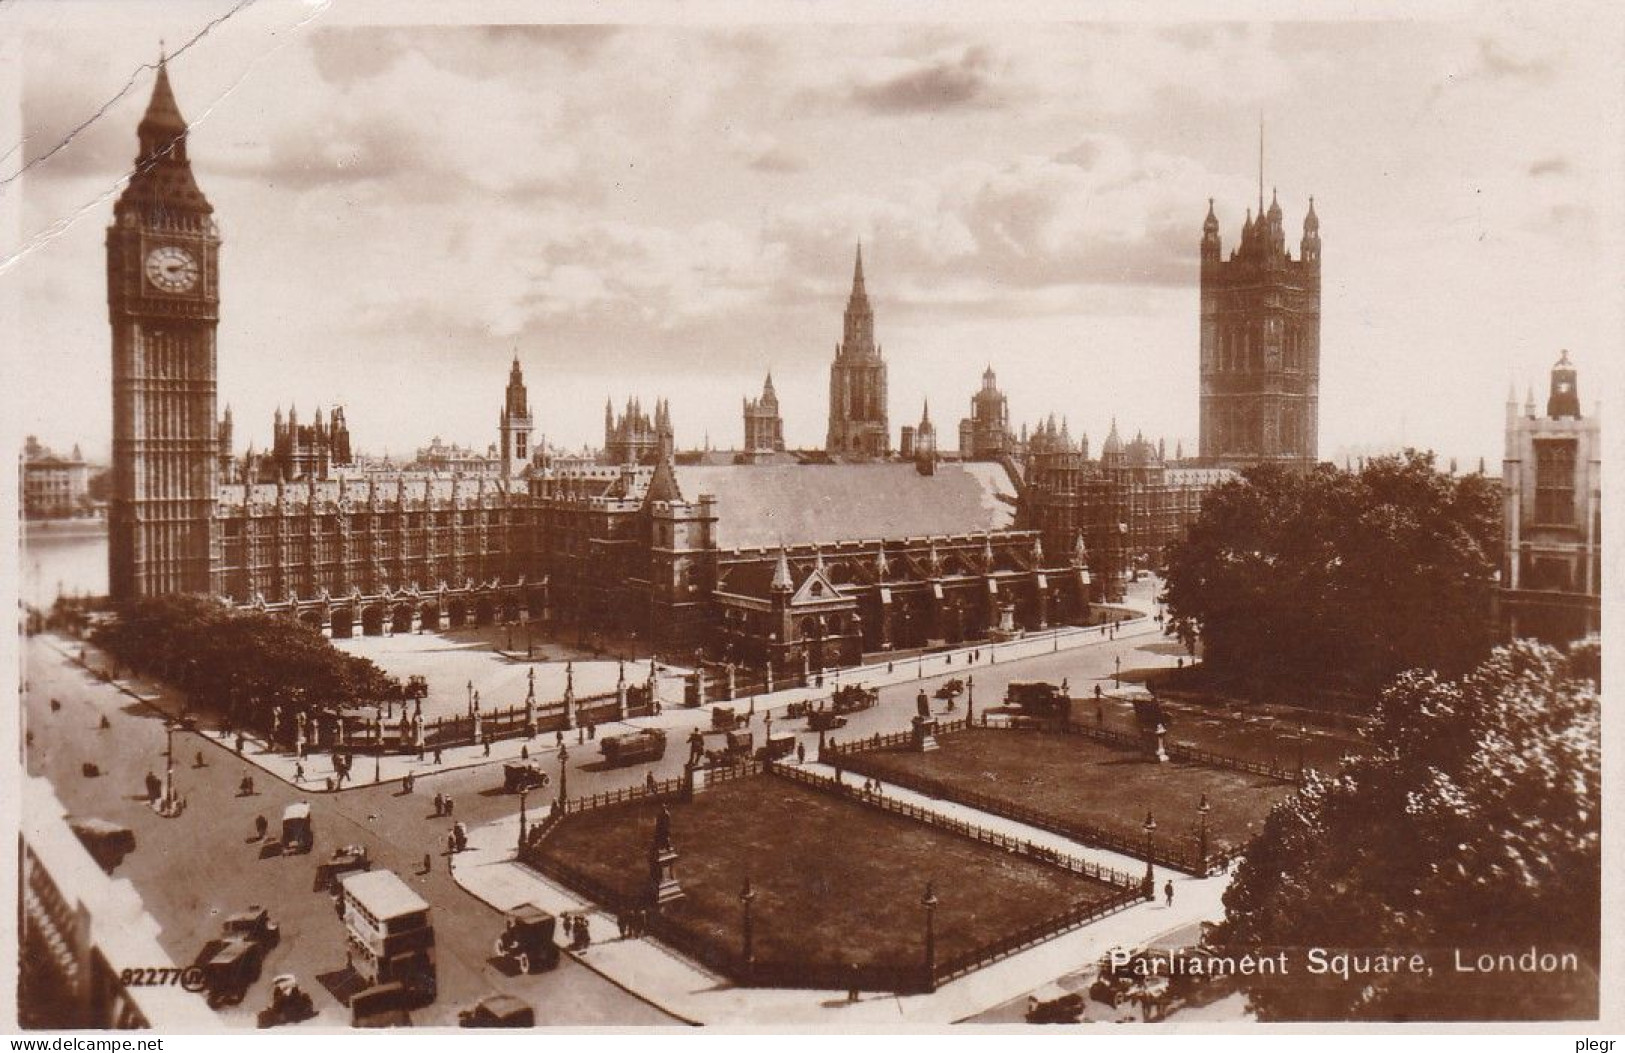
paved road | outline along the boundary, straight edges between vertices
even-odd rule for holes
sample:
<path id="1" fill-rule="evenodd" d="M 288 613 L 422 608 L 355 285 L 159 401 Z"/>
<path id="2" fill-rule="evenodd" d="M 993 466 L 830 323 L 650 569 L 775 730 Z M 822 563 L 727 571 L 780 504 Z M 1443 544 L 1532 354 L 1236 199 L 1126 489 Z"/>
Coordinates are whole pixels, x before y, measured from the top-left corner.
<path id="1" fill-rule="evenodd" d="M 488 957 L 501 917 L 459 889 L 448 875 L 443 853 L 446 821 L 433 819 L 428 796 L 394 797 L 395 788 L 373 788 L 309 797 L 318 844 L 311 856 L 262 858 L 253 836 L 253 818 L 263 814 L 274 826 L 284 806 L 300 796 L 206 737 L 184 732 L 175 734 L 175 785 L 190 805 L 179 819 L 159 818 L 145 804 L 142 784 L 147 771 L 162 776 L 165 736 L 162 724 L 146 707 L 68 662 L 41 637 L 27 641 L 26 727 L 32 734 L 27 770 L 49 778 L 72 815 L 109 819 L 134 829 L 139 845 L 115 873 L 132 881 L 161 927 L 160 943 L 177 962 L 188 963 L 226 915 L 253 902 L 267 906 L 285 934 L 242 1006 L 223 1010 L 227 1022 L 252 1027 L 252 1013 L 265 1004 L 270 976 L 294 972 L 318 1001 L 320 1026 L 346 1025 L 349 1015 L 314 979 L 345 965 L 343 934 L 327 893 L 312 891 L 315 862 L 341 843 L 364 843 L 380 866 L 394 869 L 436 908 L 440 996 L 435 1004 L 413 1014 L 419 1024 L 453 1024 L 458 1010 L 499 989 L 534 1004 L 539 1022 L 558 1025 L 672 1025 L 676 1021 L 571 960 L 545 976 L 506 977 Z M 459 812 L 474 820 L 511 808 L 511 801 L 471 793 L 479 780 L 471 774 L 458 786 Z M 255 776 L 259 794 L 240 798 L 235 791 L 245 773 Z M 85 778 L 79 769 L 87 760 L 101 766 L 101 777 Z M 435 853 L 429 874 L 417 873 L 425 851 Z M 49 700 L 60 699 L 61 711 L 52 712 Z M 104 713 L 113 726 L 98 728 Z"/>

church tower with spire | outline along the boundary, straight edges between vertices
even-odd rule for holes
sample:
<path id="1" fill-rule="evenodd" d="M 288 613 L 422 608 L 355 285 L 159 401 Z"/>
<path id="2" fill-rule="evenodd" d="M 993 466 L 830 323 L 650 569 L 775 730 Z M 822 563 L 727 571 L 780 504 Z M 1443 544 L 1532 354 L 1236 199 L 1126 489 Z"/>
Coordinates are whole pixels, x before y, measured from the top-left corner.
<path id="1" fill-rule="evenodd" d="M 112 352 L 113 436 L 112 489 L 109 512 L 109 587 L 114 601 L 173 593 L 218 593 L 219 542 L 215 517 L 219 456 L 216 334 L 219 316 L 218 262 L 220 239 L 212 207 L 196 183 L 187 155 L 187 126 L 172 92 L 165 59 L 160 58 L 152 97 L 138 128 L 139 149 L 129 181 L 116 203 L 105 241 Z"/>
<path id="2" fill-rule="evenodd" d="M 1264 205 L 1261 140 L 1258 214 L 1248 212 L 1239 244 L 1227 260 L 1222 257 L 1219 224 L 1210 198 L 1200 245 L 1200 458 L 1210 466 L 1240 467 L 1263 462 L 1309 465 L 1318 460 L 1318 392 L 1320 369 L 1320 309 L 1321 269 L 1319 221 L 1311 197 L 1296 260 L 1287 248 L 1281 208 L 1273 192 L 1267 211 Z"/>
<path id="3" fill-rule="evenodd" d="M 517 351 L 514 356 L 499 422 L 501 469 L 504 477 L 515 478 L 524 470 L 531 456 L 531 433 L 533 429 L 533 419 Z"/>
<path id="4" fill-rule="evenodd" d="M 760 398 L 743 400 L 744 454 L 750 459 L 785 451 L 781 411 L 770 371 L 766 377 Z"/>
<path id="5" fill-rule="evenodd" d="M 866 292 L 860 243 L 857 250 L 852 288 L 844 318 L 843 340 L 837 345 L 835 361 L 831 364 L 829 417 L 826 450 L 832 456 L 851 459 L 876 459 L 890 456 L 886 363 L 874 338 L 874 316 Z"/>

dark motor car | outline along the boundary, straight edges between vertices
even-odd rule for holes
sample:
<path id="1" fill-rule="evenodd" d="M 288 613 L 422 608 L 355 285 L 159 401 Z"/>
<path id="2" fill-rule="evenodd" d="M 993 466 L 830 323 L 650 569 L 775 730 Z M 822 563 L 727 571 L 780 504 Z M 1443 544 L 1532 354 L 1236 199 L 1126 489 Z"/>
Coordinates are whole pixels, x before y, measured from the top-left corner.
<path id="1" fill-rule="evenodd" d="M 513 963 L 521 972 L 528 973 L 550 970 L 558 965 L 560 953 L 555 941 L 556 919 L 553 915 L 533 905 L 526 904 L 516 908 L 509 914 L 504 931 L 498 936 L 495 947 L 497 955 Z"/>
<path id="2" fill-rule="evenodd" d="M 500 994 L 486 997 L 474 1006 L 459 1013 L 459 1026 L 471 1028 L 530 1028 L 535 1026 L 535 1014 L 531 1006 L 523 1001 L 512 996 Z"/>

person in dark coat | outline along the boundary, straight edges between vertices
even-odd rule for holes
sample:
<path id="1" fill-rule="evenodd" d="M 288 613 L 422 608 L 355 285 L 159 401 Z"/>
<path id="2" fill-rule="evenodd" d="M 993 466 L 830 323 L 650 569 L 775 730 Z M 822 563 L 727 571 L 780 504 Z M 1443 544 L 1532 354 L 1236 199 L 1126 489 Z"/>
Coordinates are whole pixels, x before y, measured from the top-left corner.
<path id="1" fill-rule="evenodd" d="M 1174 897 L 1174 887 L 1170 879 L 1164 884 L 1165 905 L 1171 908 Z"/>

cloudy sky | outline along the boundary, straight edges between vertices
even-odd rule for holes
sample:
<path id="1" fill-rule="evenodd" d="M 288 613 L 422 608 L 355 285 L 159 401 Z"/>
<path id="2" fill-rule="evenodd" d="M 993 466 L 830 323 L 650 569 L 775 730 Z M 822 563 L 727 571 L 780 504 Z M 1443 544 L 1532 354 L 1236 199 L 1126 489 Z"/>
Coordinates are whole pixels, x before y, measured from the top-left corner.
<path id="1" fill-rule="evenodd" d="M 4 72 L 22 107 L 0 123 L 23 147 L 3 156 L 7 257 L 1 276 L 22 323 L 6 365 L 19 395 L 14 430 L 99 455 L 109 446 L 109 353 L 102 243 L 112 201 L 131 163 L 161 37 L 191 137 L 193 166 L 223 225 L 220 397 L 235 408 L 238 445 L 268 442 L 273 408 L 343 405 L 362 448 L 401 455 L 434 436 L 482 446 L 493 439 L 509 358 L 518 350 L 542 431 L 564 446 L 598 439 L 604 399 L 670 397 L 681 445 L 739 443 L 739 400 L 773 370 L 791 444 L 822 444 L 828 371 L 859 238 L 890 376 L 892 428 L 917 419 L 924 398 L 949 435 L 990 362 L 1019 421 L 1056 411 L 1098 443 L 1110 421 L 1193 448 L 1197 425 L 1197 246 L 1208 197 L 1214 197 L 1227 253 L 1257 196 L 1259 115 L 1266 121 L 1265 195 L 1278 186 L 1293 247 L 1312 193 L 1324 236 L 1322 455 L 1406 441 L 1465 458 L 1497 460 L 1508 379 L 1539 382 L 1561 347 L 1575 353 L 1587 405 L 1602 394 L 1620 347 L 1620 124 L 1615 15 L 1536 23 L 1533 11 L 1460 4 L 1417 18 L 1315 21 L 1122 21 L 1120 8 L 1083 21 L 985 21 L 969 6 L 945 23 L 808 22 L 805 6 L 770 24 L 730 25 L 718 13 L 775 9 L 704 6 L 700 23 L 592 25 L 416 25 L 417 8 L 368 7 L 397 24 L 363 25 L 349 4 L 201 2 L 123 5 L 90 22 L 88 5 L 10 5 Z"/>

